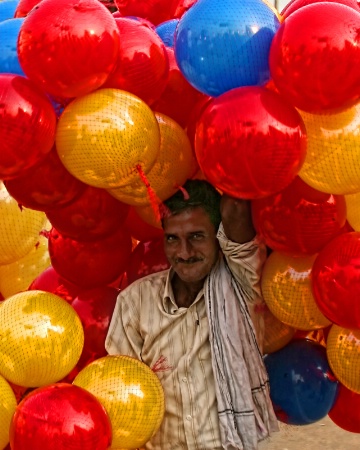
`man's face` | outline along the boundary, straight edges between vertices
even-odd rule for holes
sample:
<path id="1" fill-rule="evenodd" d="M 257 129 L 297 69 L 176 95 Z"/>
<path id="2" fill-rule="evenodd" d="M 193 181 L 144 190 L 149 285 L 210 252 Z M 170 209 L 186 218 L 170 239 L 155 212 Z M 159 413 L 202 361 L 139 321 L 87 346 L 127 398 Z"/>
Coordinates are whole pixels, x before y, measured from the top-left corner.
<path id="1" fill-rule="evenodd" d="M 217 260 L 219 255 L 219 245 L 216 236 L 216 231 L 208 215 L 201 206 L 193 209 L 189 209 L 167 218 L 163 221 L 164 233 L 164 245 L 165 253 L 172 267 L 180 279 L 186 283 L 195 283 L 201 281 L 206 277 Z"/>

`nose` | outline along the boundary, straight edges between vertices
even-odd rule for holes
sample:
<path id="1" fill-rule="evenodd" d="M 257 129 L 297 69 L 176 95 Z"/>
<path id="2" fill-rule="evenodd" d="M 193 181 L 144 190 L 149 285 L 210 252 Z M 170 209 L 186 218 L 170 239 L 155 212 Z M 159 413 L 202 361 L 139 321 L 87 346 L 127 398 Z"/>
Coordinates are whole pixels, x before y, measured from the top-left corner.
<path id="1" fill-rule="evenodd" d="M 189 241 L 185 239 L 180 241 L 178 250 L 177 255 L 177 257 L 182 259 L 185 260 L 189 259 L 190 257 L 194 256 L 194 251 L 193 247 Z"/>

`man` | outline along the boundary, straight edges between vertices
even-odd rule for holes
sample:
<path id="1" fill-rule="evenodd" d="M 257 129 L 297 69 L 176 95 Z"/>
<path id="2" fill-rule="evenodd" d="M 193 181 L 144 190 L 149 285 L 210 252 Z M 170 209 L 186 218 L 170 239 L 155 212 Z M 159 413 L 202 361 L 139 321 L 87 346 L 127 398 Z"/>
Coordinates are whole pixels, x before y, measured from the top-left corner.
<path id="1" fill-rule="evenodd" d="M 165 202 L 167 213 L 163 216 L 164 248 L 172 269 L 137 280 L 119 295 L 105 345 L 109 354 L 123 354 L 133 356 L 141 360 L 156 372 L 164 388 L 166 408 L 164 420 L 159 430 L 147 445 L 146 449 L 167 450 L 204 450 L 237 449 L 256 450 L 259 443 L 277 429 L 277 422 L 269 397 L 267 376 L 259 347 L 263 336 L 262 301 L 259 288 L 260 271 L 265 258 L 265 248 L 256 237 L 252 223 L 249 202 L 220 195 L 207 181 L 190 180 L 175 195 Z"/>

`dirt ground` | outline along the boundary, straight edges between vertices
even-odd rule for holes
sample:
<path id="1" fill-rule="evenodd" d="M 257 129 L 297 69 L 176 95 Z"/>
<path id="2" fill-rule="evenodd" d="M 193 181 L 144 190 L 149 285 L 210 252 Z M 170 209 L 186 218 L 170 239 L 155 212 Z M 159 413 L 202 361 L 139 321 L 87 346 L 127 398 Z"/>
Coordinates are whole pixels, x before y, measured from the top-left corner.
<path id="1" fill-rule="evenodd" d="M 360 450 L 360 434 L 347 432 L 333 423 L 329 416 L 319 421 L 307 426 L 288 426 L 280 423 L 280 432 L 273 435 L 268 442 L 261 445 L 261 450 Z"/>

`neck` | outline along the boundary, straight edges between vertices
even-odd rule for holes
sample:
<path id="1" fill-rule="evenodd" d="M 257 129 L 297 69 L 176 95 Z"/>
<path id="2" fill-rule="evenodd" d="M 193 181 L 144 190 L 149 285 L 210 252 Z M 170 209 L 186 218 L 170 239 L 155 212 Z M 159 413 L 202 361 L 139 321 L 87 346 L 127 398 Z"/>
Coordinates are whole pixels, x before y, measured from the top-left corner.
<path id="1" fill-rule="evenodd" d="M 175 274 L 172 280 L 172 285 L 175 298 L 176 302 L 179 307 L 189 307 L 195 300 L 198 294 L 203 287 L 204 280 L 192 283 L 187 283 L 182 280 Z"/>

